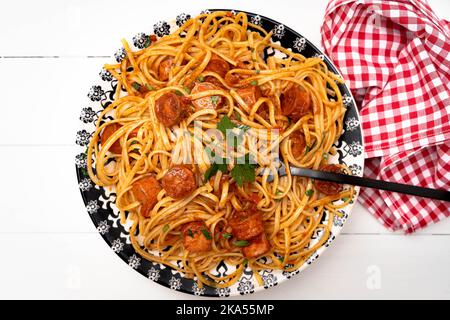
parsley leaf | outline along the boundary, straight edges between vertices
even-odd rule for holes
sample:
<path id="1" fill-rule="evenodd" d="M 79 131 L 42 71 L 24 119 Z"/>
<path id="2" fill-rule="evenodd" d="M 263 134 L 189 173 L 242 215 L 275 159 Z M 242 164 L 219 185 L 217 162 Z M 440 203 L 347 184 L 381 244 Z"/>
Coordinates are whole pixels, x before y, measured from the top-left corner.
<path id="1" fill-rule="evenodd" d="M 139 91 L 141 87 L 141 85 L 139 83 L 135 82 L 134 83 L 133 81 L 132 86 L 136 91 Z"/>
<path id="2" fill-rule="evenodd" d="M 189 235 L 192 239 L 194 237 L 193 233 L 191 229 L 188 229 L 187 231 L 188 237 Z"/>
<path id="3" fill-rule="evenodd" d="M 249 242 L 246 240 L 237 240 L 233 242 L 234 245 L 238 247 L 244 247 L 249 245 Z"/>
<path id="4" fill-rule="evenodd" d="M 228 239 L 229 239 L 233 236 L 232 235 L 231 233 L 224 233 L 222 234 L 223 238 Z"/>
<path id="5" fill-rule="evenodd" d="M 222 159 L 221 163 L 213 163 L 207 170 L 204 175 L 204 180 L 207 181 L 213 176 L 220 170 L 221 172 L 226 173 L 228 169 L 227 167 L 226 160 L 227 159 Z"/>
<path id="6" fill-rule="evenodd" d="M 145 84 L 145 88 L 146 86 L 147 90 L 152 91 L 154 90 L 154 87 L 148 84 Z"/>
<path id="7" fill-rule="evenodd" d="M 239 121 L 243 120 L 242 119 L 240 114 L 236 111 L 234 113 L 235 118 Z"/>
<path id="8" fill-rule="evenodd" d="M 162 230 L 164 231 L 162 232 L 167 232 L 169 229 L 170 228 L 168 224 L 166 224 L 167 225 L 164 225 Z"/>
<path id="9" fill-rule="evenodd" d="M 204 235 L 206 238 L 206 239 L 211 240 L 212 238 L 209 232 L 205 229 L 201 229 L 201 231 Z"/>
<path id="10" fill-rule="evenodd" d="M 315 190 L 309 189 L 308 190 L 307 189 L 305 193 L 307 197 L 308 195 L 308 197 L 313 195 L 314 191 Z"/>
<path id="11" fill-rule="evenodd" d="M 225 137 L 226 137 L 226 132 L 228 129 L 232 129 L 236 127 L 236 126 L 230 119 L 227 115 L 226 115 L 222 117 L 222 118 L 216 126 L 218 130 L 222 132 Z"/>
<path id="12" fill-rule="evenodd" d="M 218 96 L 211 96 L 211 102 L 215 105 L 217 105 L 219 98 Z"/>
<path id="13" fill-rule="evenodd" d="M 231 173 L 232 178 L 234 179 L 239 187 L 242 187 L 244 182 L 251 182 L 255 181 L 255 169 L 256 165 L 250 163 L 250 156 L 251 155 L 247 154 L 245 156 L 237 159 L 237 163 L 232 170 Z"/>

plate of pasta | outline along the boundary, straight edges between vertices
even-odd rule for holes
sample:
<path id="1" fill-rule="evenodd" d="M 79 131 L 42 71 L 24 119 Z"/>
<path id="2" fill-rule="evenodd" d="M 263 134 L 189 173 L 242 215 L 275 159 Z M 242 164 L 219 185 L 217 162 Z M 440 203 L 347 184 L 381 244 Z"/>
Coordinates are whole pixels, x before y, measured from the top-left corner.
<path id="1" fill-rule="evenodd" d="M 358 113 L 349 89 L 331 61 L 304 37 L 281 23 L 256 14 L 232 10 L 206 10 L 198 14 L 179 14 L 174 20 L 156 22 L 146 31 L 122 40 L 120 49 L 105 63 L 92 83 L 82 108 L 76 142 L 79 148 L 75 161 L 79 187 L 88 213 L 98 231 L 114 252 L 132 268 L 151 280 L 175 290 L 197 295 L 212 296 L 241 295 L 272 287 L 300 272 L 318 258 L 340 232 L 358 195 L 358 188 L 291 175 L 289 170 L 281 176 L 279 168 L 301 167 L 363 175 L 363 142 Z"/>

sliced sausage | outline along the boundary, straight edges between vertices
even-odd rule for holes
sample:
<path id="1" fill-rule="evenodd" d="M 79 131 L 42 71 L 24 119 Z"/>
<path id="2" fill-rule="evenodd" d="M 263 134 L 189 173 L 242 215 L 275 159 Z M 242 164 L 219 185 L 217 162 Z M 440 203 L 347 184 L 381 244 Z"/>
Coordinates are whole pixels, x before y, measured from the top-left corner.
<path id="1" fill-rule="evenodd" d="M 185 249 L 192 253 L 210 251 L 212 247 L 212 241 L 210 233 L 206 225 L 203 221 L 193 221 L 182 226 L 183 240 L 183 245 Z"/>
<path id="2" fill-rule="evenodd" d="M 217 95 L 217 96 L 212 95 L 214 96 L 206 96 L 192 101 L 193 105 L 198 109 L 203 109 L 210 108 L 215 109 L 220 108 L 223 102 L 223 100 L 222 96 Z M 209 90 L 220 90 L 220 88 L 212 83 L 206 82 L 199 83 L 201 82 L 198 83 L 197 82 L 191 92 L 193 94 Z"/>
<path id="3" fill-rule="evenodd" d="M 210 76 L 206 76 L 205 78 L 205 82 L 211 83 L 218 87 L 218 88 L 227 89 L 216 77 Z"/>
<path id="4" fill-rule="evenodd" d="M 312 106 L 310 94 L 298 85 L 295 85 L 282 94 L 281 99 L 281 106 L 283 115 L 287 116 L 293 120 L 296 121 L 309 112 Z"/>
<path id="5" fill-rule="evenodd" d="M 194 172 L 185 165 L 176 165 L 169 169 L 162 179 L 162 185 L 164 189 L 170 197 L 177 199 L 182 198 L 193 192 L 196 188 L 196 182 Z"/>
<path id="6" fill-rule="evenodd" d="M 182 119 L 186 116 L 187 111 L 181 97 L 172 92 L 168 92 L 163 95 L 156 100 L 155 107 L 155 112 L 158 119 L 163 125 L 167 127 L 171 127 L 180 123 Z"/>
<path id="7" fill-rule="evenodd" d="M 121 128 L 121 125 L 117 123 L 113 123 L 113 124 L 106 126 L 103 130 L 100 137 L 101 145 L 104 146 L 109 138 L 119 129 Z M 116 154 L 120 154 L 122 149 L 120 143 L 119 139 L 113 143 L 109 149 L 109 151 Z"/>
<path id="8" fill-rule="evenodd" d="M 318 180 L 317 179 L 314 181 L 314 185 L 316 189 L 326 195 L 335 195 L 342 191 L 343 189 L 343 185 L 335 182 L 331 182 Z M 329 172 L 342 173 L 342 168 L 337 165 L 333 164 L 328 164 L 321 167 L 320 170 Z"/>
<path id="9" fill-rule="evenodd" d="M 161 187 L 157 179 L 153 176 L 147 176 L 133 183 L 132 189 L 131 190 L 136 200 L 141 203 L 140 214 L 144 217 L 149 218 L 151 211 L 157 202 L 157 194 L 161 191 Z"/>
<path id="10" fill-rule="evenodd" d="M 304 135 L 301 132 L 297 131 L 290 136 L 291 146 L 291 150 L 293 155 L 295 159 L 299 159 L 303 157 L 305 151 L 306 143 Z"/>
<path id="11" fill-rule="evenodd" d="M 169 79 L 169 75 L 171 70 L 174 63 L 174 59 L 173 58 L 169 58 L 164 60 L 160 63 L 158 70 L 159 79 L 162 81 L 166 81 Z"/>
<path id="12" fill-rule="evenodd" d="M 249 241 L 249 245 L 242 248 L 242 251 L 245 257 L 250 258 L 255 258 L 260 256 L 266 253 L 270 250 L 270 244 L 266 237 L 265 233 L 263 231 L 261 234 L 254 238 Z"/>
<path id="13" fill-rule="evenodd" d="M 241 88 L 237 89 L 236 92 L 250 108 L 255 104 L 262 95 L 260 88 L 257 86 L 250 85 L 243 88 Z"/>
<path id="14" fill-rule="evenodd" d="M 248 240 L 255 237 L 260 234 L 264 231 L 263 218 L 261 213 L 257 211 L 249 210 L 245 212 L 239 212 L 235 213 L 233 217 L 229 220 L 229 224 L 231 227 L 234 238 L 241 240 Z"/>
<path id="15" fill-rule="evenodd" d="M 205 69 L 205 71 L 209 71 L 214 72 L 221 76 L 223 79 L 227 73 L 230 70 L 230 66 L 228 62 L 220 58 L 212 58 L 209 62 Z"/>

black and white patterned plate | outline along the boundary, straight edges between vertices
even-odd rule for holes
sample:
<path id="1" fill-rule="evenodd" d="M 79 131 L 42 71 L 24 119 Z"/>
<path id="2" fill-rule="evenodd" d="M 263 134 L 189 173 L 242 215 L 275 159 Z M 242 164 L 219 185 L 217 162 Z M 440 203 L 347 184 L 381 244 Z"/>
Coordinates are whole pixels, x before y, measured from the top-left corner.
<path id="1" fill-rule="evenodd" d="M 264 282 L 264 286 L 259 286 L 251 270 L 247 268 L 238 282 L 231 287 L 222 289 L 207 287 L 199 288 L 195 281 L 186 278 L 178 272 L 166 266 L 148 261 L 135 252 L 131 244 L 129 234 L 129 224 L 121 224 L 118 211 L 115 205 L 116 194 L 112 191 L 95 185 L 90 179 L 86 170 L 86 148 L 92 136 L 99 113 L 113 101 L 117 83 L 109 72 L 102 69 L 92 83 L 87 94 L 87 98 L 82 105 L 80 117 L 80 127 L 76 134 L 76 143 L 79 147 L 79 151 L 75 158 L 76 169 L 79 187 L 88 213 L 100 234 L 114 252 L 131 267 L 146 277 L 169 288 L 191 294 L 209 296 L 223 296 L 243 295 L 272 287 L 300 272 L 318 258 L 323 251 L 327 248 L 339 233 L 349 215 L 353 205 L 356 200 L 357 194 L 351 200 L 349 205 L 342 209 L 342 217 L 335 217 L 333 223 L 331 234 L 323 246 L 316 250 L 299 269 L 293 272 L 285 272 L 277 270 L 265 270 L 260 273 Z M 344 133 L 336 144 L 338 151 L 334 161 L 345 164 L 350 168 L 352 174 L 362 176 L 364 162 L 363 157 L 364 148 L 360 123 L 354 100 L 348 88 L 340 83 L 339 88 L 343 97 L 343 103 L 347 110 L 344 121 Z M 310 42 L 298 33 L 284 25 L 266 17 L 247 12 L 250 22 L 262 27 L 266 30 L 273 30 L 272 41 L 301 54 L 307 57 L 320 57 L 334 73 L 339 74 L 336 68 L 327 57 Z M 171 33 L 192 16 L 183 12 L 177 16 L 175 20 L 170 22 L 162 21 L 155 23 L 148 33 L 141 32 L 127 40 L 136 49 L 143 48 L 151 32 L 160 37 Z M 224 263 L 220 263 L 212 273 L 218 275 L 226 275 L 231 268 Z M 121 47 L 114 55 L 113 59 L 118 62 L 125 58 L 125 51 Z M 323 234 L 320 229 L 316 231 L 310 245 L 320 240 Z M 267 50 L 266 55 L 283 55 L 279 52 Z M 328 215 L 324 216 L 323 222 L 328 222 Z M 106 63 L 112 63 L 109 59 Z M 204 10 L 207 12 L 215 10 Z"/>

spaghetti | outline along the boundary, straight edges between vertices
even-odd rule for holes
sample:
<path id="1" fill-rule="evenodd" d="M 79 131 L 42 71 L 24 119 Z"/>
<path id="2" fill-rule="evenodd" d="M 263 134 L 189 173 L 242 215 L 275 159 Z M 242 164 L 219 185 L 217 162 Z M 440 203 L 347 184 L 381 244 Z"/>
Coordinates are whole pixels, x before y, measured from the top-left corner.
<path id="1" fill-rule="evenodd" d="M 335 152 L 332 145 L 340 137 L 345 110 L 337 84 L 341 79 L 330 71 L 320 58 L 307 58 L 271 42 L 271 33 L 248 22 L 246 14 L 217 11 L 190 19 L 174 32 L 157 40 L 149 38 L 146 48 L 133 52 L 126 41 L 122 41 L 127 56 L 119 64 L 104 66 L 117 80 L 116 99 L 101 112 L 87 152 L 89 176 L 97 185 L 115 187 L 122 222 L 132 221 L 130 236 L 133 247 L 143 258 L 167 265 L 191 278 L 196 278 L 200 286 L 228 287 L 238 280 L 246 266 L 252 268 L 258 281 L 263 283 L 258 271 L 268 269 L 296 270 L 328 237 L 333 219 L 338 209 L 346 206 L 354 191 L 336 184 L 291 176 L 289 169 L 286 176 L 278 177 L 276 165 L 265 157 L 265 152 L 251 147 L 251 136 L 243 136 L 238 146 L 227 147 L 227 143 L 214 140 L 207 132 L 211 129 L 231 129 L 258 130 L 268 133 L 263 140 L 267 141 L 275 137 L 273 144 L 279 146 L 282 161 L 286 167 L 295 166 L 334 171 L 346 170 L 338 165 L 328 164 L 328 160 Z M 256 164 L 219 163 L 209 147 L 213 141 L 231 152 L 232 158 L 256 159 Z M 223 260 L 234 271 L 222 278 L 212 271 Z M 310 240 L 316 230 L 323 230 L 323 236 L 313 245 Z M 186 154 L 194 150 L 196 161 L 180 164 L 180 159 L 192 159 Z M 264 51 L 274 49 L 279 55 L 265 57 Z M 178 129 L 186 133 L 180 136 L 175 134 Z M 277 130 L 278 135 L 272 135 L 270 130 Z"/>

